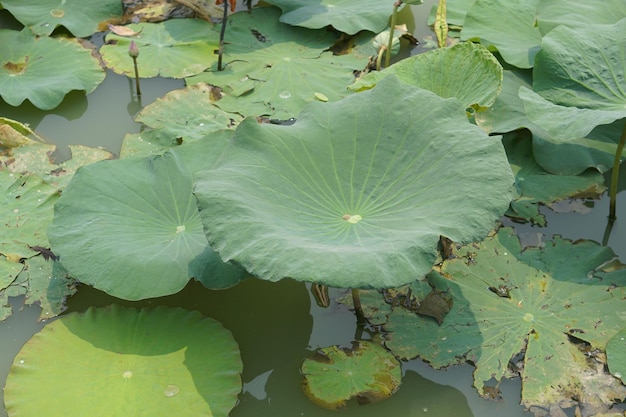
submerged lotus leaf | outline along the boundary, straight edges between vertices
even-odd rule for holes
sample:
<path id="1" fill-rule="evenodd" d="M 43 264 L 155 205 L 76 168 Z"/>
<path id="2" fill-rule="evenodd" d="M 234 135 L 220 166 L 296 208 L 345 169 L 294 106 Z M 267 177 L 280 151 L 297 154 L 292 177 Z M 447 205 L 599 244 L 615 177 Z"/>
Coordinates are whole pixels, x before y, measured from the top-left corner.
<path id="1" fill-rule="evenodd" d="M 444 98 L 455 97 L 467 108 L 471 107 L 477 110 L 485 109 L 493 104 L 500 91 L 502 84 L 503 72 L 502 67 L 494 56 L 483 46 L 469 42 L 462 42 L 451 47 L 445 48 L 440 48 L 399 61 L 383 71 L 369 73 L 358 80 L 350 89 L 359 90 L 373 87 L 377 82 L 392 73 L 405 83 L 429 90 Z"/>
<path id="2" fill-rule="evenodd" d="M 508 206 L 511 199 L 513 178 L 499 138 L 490 138 L 480 129 L 468 122 L 464 107 L 455 99 L 443 99 L 428 91 L 411 87 L 392 77 L 387 77 L 371 90 L 349 96 L 335 103 L 310 103 L 292 126 L 258 124 L 253 118 L 246 119 L 237 127 L 232 145 L 225 149 L 220 163 L 213 170 L 198 173 L 195 190 L 206 232 L 212 246 L 224 259 L 237 261 L 256 276 L 273 281 L 287 277 L 339 287 L 392 287 L 412 281 L 431 270 L 441 234 L 459 243 L 485 236 Z"/>
<path id="3" fill-rule="evenodd" d="M 226 112 L 237 113 L 247 116 L 270 116 L 274 118 L 286 119 L 297 116 L 306 102 L 318 100 L 320 94 L 330 101 L 335 101 L 349 94 L 347 86 L 354 81 L 354 71 L 364 69 L 369 57 L 352 54 L 335 55 L 328 50 L 337 38 L 331 32 L 294 27 L 276 22 L 280 11 L 273 7 L 255 9 L 250 13 L 237 13 L 230 18 L 226 35 L 228 40 L 224 53 L 224 71 L 217 71 L 216 66 L 200 75 L 185 79 L 188 85 L 203 82 L 218 86 L 223 90 L 224 96 L 215 104 Z"/>
<path id="4" fill-rule="evenodd" d="M 367 341 L 357 341 L 351 349 L 342 349 L 336 346 L 332 346 L 319 349 L 315 356 L 305 359 L 301 368 L 301 372 L 304 377 L 304 392 L 313 402 L 325 408 L 335 410 L 346 406 L 349 399 L 356 398 L 360 404 L 365 404 L 390 397 L 399 387 L 402 377 L 401 366 L 397 359 L 380 345 Z"/>
<path id="5" fill-rule="evenodd" d="M 137 62 L 139 76 L 143 78 L 155 77 L 159 75 L 163 77 L 182 78 L 198 74 L 210 67 L 218 58 L 213 52 L 218 49 L 219 34 L 209 22 L 198 19 L 173 19 L 158 23 L 147 23 L 131 24 L 127 27 L 136 32 L 142 32 L 137 37 L 131 38 L 120 36 L 110 32 L 106 37 L 106 44 L 100 48 L 100 52 L 107 67 L 117 73 L 135 77 L 133 61 L 129 55 L 129 48 L 132 40 L 136 45 L 139 51 Z"/>
<path id="6" fill-rule="evenodd" d="M 59 105 L 67 93 L 73 90 L 83 90 L 88 93 L 94 90 L 105 78 L 105 74 L 97 59 L 77 39 L 63 38 L 36 37 L 26 28 L 19 32 L 0 28 L 0 95 L 10 105 L 17 106 L 27 99 L 35 106 L 44 110 L 52 109 Z"/>
<path id="7" fill-rule="evenodd" d="M 4 391 L 4 400 L 8 414 L 12 416 L 51 416 L 76 417 L 90 415 L 105 415 L 113 417 L 169 415 L 226 417 L 237 401 L 237 395 L 241 388 L 242 364 L 237 344 L 228 330 L 224 329 L 220 323 L 197 312 L 178 308 L 132 309 L 114 306 L 98 309 L 92 308 L 83 313 L 72 313 L 48 324 L 28 341 L 17 355 L 11 368 Z"/>
<path id="8" fill-rule="evenodd" d="M 214 104 L 223 96 L 218 88 L 204 83 L 201 83 L 181 89 L 172 91 L 144 108 L 137 116 L 135 120 L 153 128 L 161 128 L 166 130 L 162 133 L 168 133 L 172 136 L 184 140 L 197 140 L 214 131 L 233 127 L 243 118 L 238 113 L 226 113 Z"/>
<path id="9" fill-rule="evenodd" d="M 597 171 L 587 171 L 579 175 L 554 175 L 547 172 L 537 164 L 534 158 L 532 148 L 532 140 L 528 135 L 520 134 L 512 134 L 505 137 L 504 142 L 508 157 L 516 179 L 516 185 L 519 195 L 515 200 L 511 202 L 511 207 L 507 215 L 521 221 L 530 221 L 534 224 L 545 226 L 546 222 L 545 216 L 539 212 L 539 204 L 548 204 L 569 198 L 599 198 L 606 189 L 604 185 L 604 176 Z"/>
<path id="10" fill-rule="evenodd" d="M 626 330 L 622 330 L 614 335 L 612 339 L 608 343 L 606 348 L 607 358 L 607 362 L 610 371 L 615 377 L 620 379 L 622 382 L 626 382 Z"/>
<path id="11" fill-rule="evenodd" d="M 536 7 L 540 0 L 477 0 L 469 10 L 466 15 L 461 33 L 461 40 L 480 40 L 483 45 L 495 47 L 506 62 L 520 68 L 532 68 L 535 56 L 541 47 L 541 35 L 536 25 Z"/>
<path id="12" fill-rule="evenodd" d="M 485 385 L 492 378 L 499 380 L 508 373 L 507 364 L 518 360 L 522 379 L 522 405 L 546 408 L 561 404 L 567 407 L 573 397 L 584 403 L 584 390 L 591 396 L 601 396 L 603 392 L 590 392 L 585 376 L 596 372 L 574 341 L 581 340 L 590 344 L 592 349 L 605 349 L 607 342 L 626 324 L 626 315 L 622 314 L 626 306 L 624 285 L 626 278 L 623 270 L 607 273 L 600 271 L 601 266 L 616 257 L 610 249 L 589 241 L 571 242 L 557 237 L 542 248 L 521 249 L 519 241 L 510 228 L 505 228 L 482 242 L 463 246 L 455 254 L 456 258 L 444 261 L 440 271 L 429 274 L 427 283 L 414 284 L 414 294 L 419 296 L 424 287 L 432 286 L 449 294 L 454 299 L 454 305 L 439 327 L 434 320 L 422 318 L 403 308 L 395 308 L 386 327 L 390 334 L 387 346 L 402 358 L 421 357 L 437 368 L 467 360 L 475 364 L 474 385 L 483 396 Z M 605 381 L 613 377 L 602 373 L 595 377 Z"/>
<path id="13" fill-rule="evenodd" d="M 363 29 L 376 33 L 383 31 L 388 26 L 389 18 L 393 9 L 393 3 L 376 0 L 323 0 L 312 2 L 308 0 L 271 0 L 267 2 L 279 7 L 284 12 L 280 17 L 280 21 L 289 25 L 306 27 L 312 29 L 321 29 L 329 25 L 342 32 L 349 34 L 355 34 Z"/>
<path id="14" fill-rule="evenodd" d="M 55 218 L 48 231 L 53 250 L 70 274 L 81 281 L 120 298 L 133 300 L 167 295 L 180 291 L 192 277 L 201 280 L 207 285 L 218 288 L 232 285 L 241 279 L 243 272 L 239 268 L 224 264 L 214 252 L 207 249 L 207 242 L 192 193 L 191 173 L 174 155 L 166 154 L 147 158 L 104 161 L 81 168 L 76 174 L 55 207 Z"/>
<path id="15" fill-rule="evenodd" d="M 122 3 L 118 0 L 90 0 L 87 8 L 82 0 L 30 0 L 26 2 L 22 0 L 3 0 L 2 5 L 5 9 L 9 10 L 13 16 L 37 35 L 44 36 L 50 35 L 56 27 L 63 26 L 77 37 L 86 37 L 102 29 L 98 26 L 104 21 L 121 16 L 123 12 Z"/>

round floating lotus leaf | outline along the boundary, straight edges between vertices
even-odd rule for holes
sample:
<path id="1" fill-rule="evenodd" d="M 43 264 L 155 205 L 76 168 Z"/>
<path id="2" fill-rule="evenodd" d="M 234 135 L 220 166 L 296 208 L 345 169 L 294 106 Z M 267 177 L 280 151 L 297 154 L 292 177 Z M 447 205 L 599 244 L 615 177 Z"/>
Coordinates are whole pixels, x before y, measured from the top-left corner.
<path id="1" fill-rule="evenodd" d="M 49 323 L 26 343 L 15 359 L 7 380 L 4 399 L 8 415 L 12 417 L 48 416 L 77 417 L 104 415 L 109 417 L 198 416 L 227 416 L 236 403 L 241 384 L 242 365 L 238 347 L 230 332 L 219 323 L 196 312 L 179 308 L 131 309 L 113 305 L 102 309 L 93 308 L 84 313 L 74 313 Z"/>
<path id="2" fill-rule="evenodd" d="M 166 295 L 178 292 L 185 286 L 190 278 L 195 278 L 212 288 L 225 288 L 233 285 L 243 278 L 245 272 L 237 266 L 226 264 L 208 246 L 192 191 L 191 173 L 185 164 L 171 153 L 154 157 L 105 161 L 80 168 L 55 206 L 55 216 L 48 233 L 52 249 L 73 277 L 119 298 L 134 300 Z"/>
<path id="3" fill-rule="evenodd" d="M 105 73 L 97 60 L 89 49 L 83 47 L 77 39 L 36 37 L 27 29 L 20 31 L 0 30 L 0 95 L 9 105 L 18 106 L 27 98 L 35 106 L 44 110 L 49 110 L 59 105 L 67 93 L 73 90 L 83 90 L 88 93 L 94 90 L 105 78 Z"/>
<path id="4" fill-rule="evenodd" d="M 347 350 L 334 346 L 327 347 L 320 349 L 314 357 L 306 359 L 301 368 L 304 379 L 304 391 L 311 400 L 322 407 L 330 409 L 337 409 L 345 406 L 348 400 L 356 398 L 359 403 L 364 404 L 390 397 L 398 388 L 401 382 L 401 366 L 398 360 L 390 353 L 378 344 L 365 341 L 358 341 L 353 349 Z"/>
<path id="5" fill-rule="evenodd" d="M 481 129 L 468 122 L 464 106 L 457 99 L 444 99 L 426 90 L 414 88 L 398 81 L 396 77 L 385 77 L 373 89 L 349 96 L 337 102 L 311 102 L 291 126 L 259 124 L 253 119 L 245 119 L 237 128 L 231 145 L 224 149 L 221 160 L 214 170 L 197 173 L 195 192 L 199 202 L 200 213 L 210 244 L 225 260 L 234 259 L 254 275 L 271 281 L 287 277 L 339 287 L 394 287 L 410 282 L 430 271 L 436 257 L 437 245 L 442 234 L 456 242 L 477 240 L 485 236 L 508 207 L 514 180 L 501 141 L 487 136 Z"/>
<path id="6" fill-rule="evenodd" d="M 614 376 L 622 380 L 622 382 L 626 382 L 626 329 L 617 333 L 608 343 L 606 348 L 608 368 Z"/>
<path id="7" fill-rule="evenodd" d="M 198 19 L 172 19 L 157 23 L 141 23 L 127 25 L 128 30 L 141 33 L 135 37 L 120 36 L 112 32 L 106 35 L 106 44 L 100 48 L 100 52 L 107 67 L 117 73 L 134 77 L 134 64 L 128 53 L 131 42 L 135 43 L 139 51 L 137 59 L 137 65 L 140 78 L 150 78 L 158 75 L 162 77 L 183 78 L 201 73 L 208 68 L 218 59 L 214 52 L 218 47 L 218 33 L 209 22 Z"/>
<path id="8" fill-rule="evenodd" d="M 123 13 L 122 1 L 118 0 L 90 0 L 87 5 L 83 0 L 2 0 L 2 6 L 8 10 L 23 24 L 36 34 L 42 36 L 50 35 L 56 27 L 63 26 L 78 37 L 86 37 L 98 31 L 100 23 L 115 17 L 120 17 Z"/>

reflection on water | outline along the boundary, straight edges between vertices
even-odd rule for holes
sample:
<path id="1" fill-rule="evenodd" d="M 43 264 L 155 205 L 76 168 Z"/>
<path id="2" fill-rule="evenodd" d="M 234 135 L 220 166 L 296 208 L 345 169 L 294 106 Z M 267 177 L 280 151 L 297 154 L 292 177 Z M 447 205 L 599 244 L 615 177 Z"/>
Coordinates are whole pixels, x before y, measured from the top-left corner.
<path id="1" fill-rule="evenodd" d="M 125 133 L 139 133 L 141 124 L 134 122 L 133 118 L 140 109 L 172 90 L 184 87 L 184 82 L 180 80 L 156 78 L 142 80 L 142 92 L 141 103 L 133 93 L 134 88 L 129 78 L 108 71 L 105 80 L 90 94 L 86 96 L 83 92 L 71 91 L 57 108 L 47 111 L 39 110 L 27 101 L 18 107 L 10 106 L 0 99 L 0 116 L 10 118 L 27 124 L 39 134 L 60 147 L 55 155 L 58 163 L 70 157 L 68 145 L 80 144 L 93 147 L 101 146 L 118 155 Z"/>

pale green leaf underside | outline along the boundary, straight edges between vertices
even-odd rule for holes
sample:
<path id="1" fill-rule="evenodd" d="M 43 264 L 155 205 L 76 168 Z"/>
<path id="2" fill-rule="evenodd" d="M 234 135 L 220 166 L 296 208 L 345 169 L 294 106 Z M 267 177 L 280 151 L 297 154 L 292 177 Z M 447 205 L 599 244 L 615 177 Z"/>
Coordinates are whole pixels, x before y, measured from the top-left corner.
<path id="1" fill-rule="evenodd" d="M 448 48 L 440 48 L 399 61 L 383 71 L 369 73 L 355 82 L 350 88 L 355 90 L 359 90 L 372 87 L 380 80 L 390 74 L 394 74 L 405 83 L 431 91 L 444 98 L 455 97 L 467 108 L 472 107 L 479 109 L 487 108 L 493 104 L 501 89 L 503 74 L 502 67 L 491 53 L 483 46 L 469 42 L 463 42 Z"/>
<path id="2" fill-rule="evenodd" d="M 483 237 L 509 205 L 513 178 L 500 141 L 486 136 L 483 131 L 468 123 L 463 106 L 455 99 L 443 99 L 425 90 L 410 87 L 388 76 L 372 90 L 352 95 L 336 103 L 310 103 L 293 126 L 259 125 L 254 119 L 246 119 L 237 128 L 232 146 L 225 150 L 222 163 L 216 169 L 198 174 L 195 189 L 205 229 L 211 245 L 225 259 L 234 259 L 255 275 L 272 281 L 287 277 L 342 287 L 381 287 L 396 286 L 413 280 L 429 271 L 434 261 L 439 235 L 445 235 L 456 241 L 466 241 Z"/>
<path id="3" fill-rule="evenodd" d="M 54 38 L 43 37 L 35 38 L 27 28 L 20 32 L 9 30 L 0 30 L 0 68 L 0 94 L 7 103 L 13 106 L 17 106 L 27 99 L 38 108 L 45 110 L 51 109 L 59 105 L 67 93 L 73 90 L 83 90 L 88 93 L 94 90 L 104 79 L 105 75 L 96 58 L 91 55 L 91 51 L 83 47 L 76 39 Z"/>
<path id="4" fill-rule="evenodd" d="M 19 0 L 2 0 L 2 6 L 6 9 L 22 23 L 29 28 L 36 34 L 42 36 L 49 36 L 57 26 L 64 26 L 75 36 L 84 38 L 100 30 L 99 24 L 116 17 L 120 17 L 123 13 L 122 3 L 118 0 L 92 0 L 86 5 L 83 0 L 31 0 L 27 1 Z"/>
<path id="5" fill-rule="evenodd" d="M 10 415 L 34 416 L 38 415 L 71 417 L 103 415 L 114 417 L 145 417 L 159 415 L 226 417 L 236 403 L 241 384 L 242 365 L 238 347 L 230 332 L 224 329 L 220 323 L 195 312 L 177 308 L 159 307 L 153 310 L 128 309 L 113 305 L 103 309 L 91 309 L 84 313 L 74 313 L 48 324 L 25 345 L 16 357 L 7 380 L 4 395 L 7 410 Z"/>
<path id="6" fill-rule="evenodd" d="M 506 62 L 520 68 L 532 68 L 535 56 L 541 45 L 541 36 L 539 30 L 535 25 L 535 12 L 538 0 L 477 0 L 467 13 L 461 33 L 461 40 L 479 39 L 485 46 L 495 46 L 502 57 Z"/>

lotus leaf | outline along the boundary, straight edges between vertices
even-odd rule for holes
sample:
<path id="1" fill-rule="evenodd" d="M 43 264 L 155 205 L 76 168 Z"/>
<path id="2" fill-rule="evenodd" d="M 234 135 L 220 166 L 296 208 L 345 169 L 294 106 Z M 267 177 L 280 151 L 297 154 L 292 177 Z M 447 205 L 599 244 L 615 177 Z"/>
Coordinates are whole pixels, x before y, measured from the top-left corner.
<path id="1" fill-rule="evenodd" d="M 55 217 L 48 231 L 53 250 L 73 277 L 117 297 L 132 300 L 168 295 L 180 291 L 192 276 L 210 287 L 221 288 L 236 284 L 243 276 L 243 271 L 237 267 L 224 264 L 216 254 L 208 248 L 192 192 L 191 172 L 172 154 L 147 158 L 104 161 L 81 168 L 76 174 L 55 207 Z"/>
<path id="2" fill-rule="evenodd" d="M 214 68 L 198 76 L 185 79 L 188 85 L 204 82 L 218 86 L 223 90 L 224 96 L 215 104 L 226 112 L 252 116 L 268 115 L 274 118 L 285 119 L 296 116 L 305 103 L 316 100 L 316 93 L 321 94 L 331 101 L 335 101 L 349 94 L 346 87 L 354 81 L 354 71 L 364 69 L 369 57 L 349 54 L 335 56 L 328 50 L 337 38 L 331 32 L 292 27 L 276 22 L 280 11 L 272 7 L 255 9 L 250 13 L 237 13 L 230 18 L 226 35 L 228 40 L 224 57 L 225 67 L 223 71 L 218 71 Z"/>
<path id="3" fill-rule="evenodd" d="M 3 117 L 0 117 L 0 152 L 5 148 L 14 148 L 25 144 L 29 144 L 37 141 L 43 143 L 43 139 L 38 135 L 28 126 L 17 121 Z"/>
<path id="4" fill-rule="evenodd" d="M 546 225 L 545 216 L 539 212 L 539 203 L 548 204 L 561 200 L 578 197 L 599 198 L 606 188 L 603 184 L 604 176 L 596 171 L 588 171 L 576 176 L 560 175 L 553 175 L 547 172 L 536 163 L 532 151 L 532 141 L 529 136 L 513 134 L 504 139 L 504 143 L 516 180 L 516 186 L 520 195 L 511 204 L 511 210 L 506 214 L 518 220 L 529 221 L 542 226 Z"/>
<path id="5" fill-rule="evenodd" d="M 626 29 L 626 18 L 612 25 L 588 25 L 583 28 L 571 29 L 562 25 L 548 33 L 543 39 L 542 51 L 537 55 L 533 91 L 521 86 L 518 94 L 523 101 L 526 113 L 531 121 L 546 132 L 545 140 L 557 145 L 568 145 L 561 148 L 578 148 L 580 154 L 566 159 L 560 154 L 561 161 L 555 161 L 551 164 L 570 164 L 559 168 L 560 172 L 577 173 L 588 167 L 595 167 L 604 172 L 611 165 L 623 122 L 616 122 L 626 117 L 626 96 L 623 85 L 626 50 L 626 38 L 622 35 Z M 612 123 L 613 127 L 605 127 L 593 132 L 598 125 L 608 125 Z M 549 171 L 557 170 L 539 161 Z"/>
<path id="6" fill-rule="evenodd" d="M 70 417 L 91 415 L 124 416 L 138 417 L 160 415 L 226 417 L 237 401 L 237 395 L 241 388 L 242 365 L 238 347 L 230 332 L 219 323 L 196 312 L 177 308 L 158 307 L 152 310 L 123 308 L 116 305 L 100 309 L 91 308 L 84 313 L 73 313 L 50 323 L 25 344 L 14 360 L 5 388 L 5 404 L 9 415 L 32 416 L 42 415 Z"/>
<path id="7" fill-rule="evenodd" d="M 355 398 L 361 403 L 368 403 L 390 397 L 398 388 L 401 382 L 401 366 L 397 359 L 380 345 L 366 341 L 357 341 L 351 349 L 347 350 L 334 346 L 327 347 L 320 349 L 314 357 L 306 359 L 302 365 L 301 372 L 304 377 L 304 390 L 307 396 L 315 403 L 325 408 L 332 409 L 338 409 L 346 406 L 348 400 Z"/>
<path id="8" fill-rule="evenodd" d="M 376 33 L 383 31 L 388 26 L 389 18 L 393 9 L 393 2 L 386 2 L 378 0 L 318 0 L 313 2 L 308 0 L 271 0 L 267 2 L 279 7 L 284 12 L 280 17 L 280 21 L 286 24 L 314 29 L 324 28 L 329 25 L 342 32 L 349 34 L 355 34 L 363 30 L 367 30 Z"/>
<path id="9" fill-rule="evenodd" d="M 46 229 L 52 219 L 54 205 L 59 196 L 57 188 L 50 185 L 34 174 L 18 175 L 0 169 L 0 185 L 3 211 L 0 222 L 2 226 L 2 233 L 0 233 L 0 253 L 10 261 L 17 262 L 24 258 L 28 258 L 38 253 L 30 248 L 34 246 L 49 247 L 48 240 L 46 234 Z"/>
<path id="10" fill-rule="evenodd" d="M 608 343 L 606 349 L 608 366 L 612 374 L 623 382 L 626 382 L 626 330 L 622 330 L 614 335 L 612 339 Z"/>
<path id="11" fill-rule="evenodd" d="M 607 273 L 601 271 L 601 266 L 616 256 L 610 249 L 589 241 L 571 242 L 557 237 L 542 248 L 532 248 L 521 251 L 519 240 L 510 228 L 503 228 L 495 235 L 481 242 L 461 247 L 452 259 L 444 261 L 440 271 L 428 275 L 428 286 L 424 281 L 413 285 L 415 294 L 423 298 L 425 288 L 434 287 L 441 291 L 447 291 L 454 301 L 453 308 L 439 327 L 434 320 L 422 318 L 403 308 L 395 308 L 385 328 L 391 333 L 387 346 L 401 357 L 421 357 L 437 368 L 468 359 L 475 364 L 474 385 L 482 395 L 486 382 L 493 378 L 499 380 L 507 374 L 507 365 L 511 360 L 520 370 L 522 381 L 522 405 L 548 409 L 556 405 L 570 406 L 571 398 L 578 398 L 582 404 L 590 396 L 604 396 L 599 386 L 612 386 L 612 376 L 596 372 L 574 341 L 579 340 L 590 344 L 592 349 L 604 349 L 608 341 L 626 324 L 624 289 L 626 278 L 623 270 Z M 598 391 L 590 392 L 589 379 L 593 380 Z M 521 351 L 524 359 L 516 359 Z"/>
<path id="12" fill-rule="evenodd" d="M 210 67 L 218 59 L 214 52 L 218 47 L 218 33 L 209 22 L 198 19 L 173 19 L 158 23 L 147 23 L 131 24 L 126 27 L 136 32 L 141 32 L 138 36 L 131 38 L 120 36 L 110 32 L 106 37 L 106 44 L 99 48 L 105 64 L 116 73 L 134 77 L 134 70 L 133 61 L 128 53 L 131 41 L 135 42 L 139 50 L 137 61 L 140 78 L 150 78 L 159 75 L 163 77 L 182 78 L 198 74 Z"/>
<path id="13" fill-rule="evenodd" d="M 390 287 L 410 282 L 432 269 L 440 234 L 460 242 L 483 237 L 510 204 L 513 178 L 499 138 L 488 138 L 483 131 L 468 122 L 464 107 L 455 99 L 443 99 L 428 91 L 407 86 L 393 77 L 387 77 L 371 90 L 349 96 L 335 103 L 310 103 L 292 126 L 259 124 L 253 119 L 246 119 L 237 127 L 232 145 L 225 150 L 216 168 L 197 175 L 195 191 L 209 242 L 224 259 L 237 261 L 256 276 L 273 281 L 287 277 L 339 287 Z"/>
<path id="14" fill-rule="evenodd" d="M 369 73 L 358 80 L 350 89 L 359 90 L 373 87 L 377 82 L 392 73 L 405 83 L 429 90 L 444 98 L 455 97 L 467 108 L 471 107 L 477 110 L 484 110 L 493 104 L 501 89 L 503 73 L 502 67 L 492 54 L 485 47 L 469 42 L 464 42 L 448 48 L 440 48 L 399 61 L 383 71 Z"/>
<path id="15" fill-rule="evenodd" d="M 101 30 L 100 25 L 104 21 L 121 16 L 123 12 L 122 3 L 118 0 L 91 0 L 87 8 L 82 0 L 30 0 L 26 2 L 22 0 L 2 0 L 2 6 L 8 10 L 23 24 L 37 35 L 44 36 L 50 35 L 56 27 L 63 26 L 77 37 L 86 37 Z"/>
<path id="16" fill-rule="evenodd" d="M 540 1 L 537 6 L 537 19 L 539 28 L 544 35 L 559 25 L 563 25 L 572 28 L 583 28 L 590 24 L 613 24 L 626 17 L 626 4 L 621 0 L 551 0 L 549 1 Z"/>
<path id="17" fill-rule="evenodd" d="M 461 33 L 461 40 L 470 40 L 479 39 L 485 46 L 494 46 L 506 62 L 520 68 L 533 68 L 534 57 L 541 45 L 541 34 L 535 24 L 536 7 L 540 0 L 477 0 L 467 13 Z"/>
<path id="18" fill-rule="evenodd" d="M 222 97 L 218 89 L 204 83 L 200 83 L 180 90 L 175 90 L 168 93 L 143 109 L 138 115 L 135 120 L 140 122 L 152 128 L 162 128 L 173 137 L 180 138 L 184 140 L 197 140 L 214 131 L 234 127 L 242 118 L 239 114 L 225 112 L 213 104 Z"/>
<path id="19" fill-rule="evenodd" d="M 10 105 L 17 106 L 27 99 L 38 108 L 48 110 L 59 105 L 67 93 L 73 90 L 83 90 L 88 93 L 94 90 L 105 78 L 105 74 L 97 59 L 77 39 L 36 37 L 27 29 L 19 31 L 0 29 L 0 95 Z"/>

